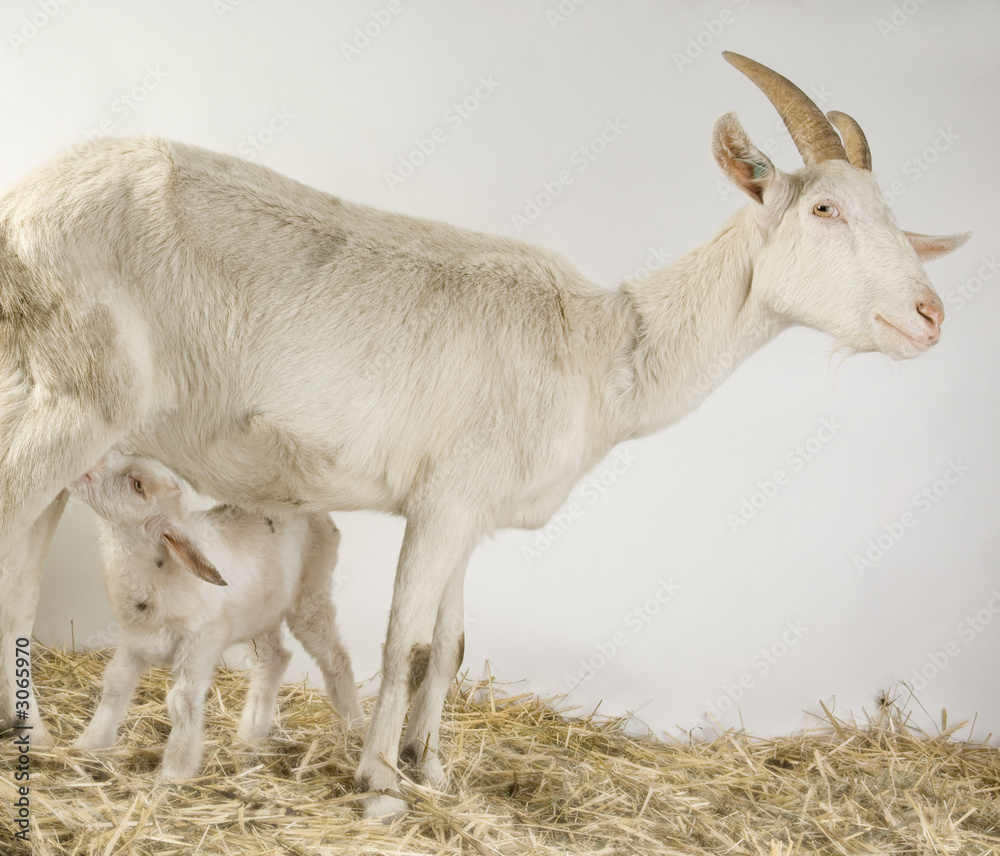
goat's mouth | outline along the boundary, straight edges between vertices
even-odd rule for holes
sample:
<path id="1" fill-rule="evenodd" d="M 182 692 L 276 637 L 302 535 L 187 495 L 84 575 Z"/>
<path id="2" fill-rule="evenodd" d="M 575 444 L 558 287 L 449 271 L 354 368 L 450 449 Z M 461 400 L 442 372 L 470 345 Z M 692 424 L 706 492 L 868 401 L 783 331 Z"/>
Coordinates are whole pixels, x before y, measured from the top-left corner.
<path id="1" fill-rule="evenodd" d="M 913 357 L 925 352 L 938 341 L 938 336 L 917 338 L 904 330 L 901 326 L 888 320 L 882 315 L 877 313 L 875 317 L 876 322 L 883 328 L 891 332 L 892 338 L 902 346 L 892 349 L 901 352 L 906 357 Z"/>

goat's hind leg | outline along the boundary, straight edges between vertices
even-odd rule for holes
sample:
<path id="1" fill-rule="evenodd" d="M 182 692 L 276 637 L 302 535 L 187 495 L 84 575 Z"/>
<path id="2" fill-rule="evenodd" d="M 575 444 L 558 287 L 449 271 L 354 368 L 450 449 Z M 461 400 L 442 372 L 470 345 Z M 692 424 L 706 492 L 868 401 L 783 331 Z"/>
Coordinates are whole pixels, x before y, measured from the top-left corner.
<path id="1" fill-rule="evenodd" d="M 276 630 L 253 640 L 256 661 L 251 670 L 250 684 L 236 739 L 249 743 L 254 743 L 266 737 L 273 724 L 281 681 L 290 658 L 290 654 L 283 644 L 280 626 Z"/>
<path id="2" fill-rule="evenodd" d="M 173 671 L 175 682 L 167 695 L 167 705 L 171 723 L 171 730 L 164 753 L 161 774 L 163 781 L 175 781 L 193 778 L 200 772 L 202 764 L 204 711 L 206 696 L 211 684 L 224 647 L 218 639 L 197 637 L 187 639 L 175 654 Z"/>
<path id="3" fill-rule="evenodd" d="M 359 728 L 363 723 L 363 712 L 359 703 L 357 686 L 348 653 L 343 644 L 337 628 L 336 613 L 331 591 L 332 574 L 336 562 L 340 533 L 324 514 L 325 519 L 311 521 L 310 525 L 319 530 L 311 543 L 312 548 L 305 565 L 299 591 L 294 608 L 287 617 L 289 628 L 310 656 L 315 660 L 323 675 L 327 693 L 335 709 L 351 728 Z"/>
<path id="4" fill-rule="evenodd" d="M 306 608 L 299 606 L 294 614 L 288 616 L 289 628 L 310 656 L 315 660 L 323 675 L 326 691 L 334 708 L 352 730 L 358 728 L 363 724 L 364 716 L 359 700 L 357 686 L 349 656 L 341 641 L 335 622 L 335 612 L 327 594 L 326 604 L 321 599 Z"/>
<path id="5" fill-rule="evenodd" d="M 0 656 L 2 660 L 0 674 L 0 731 L 21 725 L 29 729 L 31 746 L 47 746 L 52 742 L 38 714 L 37 705 L 31 685 L 15 688 L 14 674 L 11 670 L 18 649 L 30 648 L 30 637 L 39 595 L 41 577 L 47 552 L 59 520 L 67 503 L 68 493 L 62 490 L 25 533 L 0 555 Z"/>
<path id="6" fill-rule="evenodd" d="M 47 550 L 68 497 L 61 492 L 125 432 L 125 426 L 118 431 L 95 411 L 72 401 L 47 399 L 22 413 L 13 426 L 5 426 L 5 445 L 0 448 L 0 659 L 0 721 L 8 721 L 15 716 L 13 667 L 16 639 L 30 637 L 40 591 L 40 579 Z M 37 745 L 43 745 L 47 736 L 33 705 L 29 722 L 34 725 L 32 740 Z"/>
<path id="7" fill-rule="evenodd" d="M 0 354 L 0 722 L 9 721 L 16 716 L 13 667 L 16 639 L 29 637 L 39 597 L 41 571 L 48 546 L 67 498 L 61 492 L 139 421 L 139 394 L 130 386 L 137 379 L 111 366 L 106 377 L 96 369 L 86 376 L 89 389 L 101 389 L 101 395 L 91 392 L 92 398 L 66 391 L 78 383 L 78 378 L 61 376 L 77 370 L 61 364 L 41 367 L 63 379 L 63 385 L 49 388 L 30 383 L 6 354 Z M 33 740 L 38 745 L 46 736 L 32 704 Z M 109 354 L 110 344 L 106 342 L 93 346 L 111 357 L 127 360 L 127 354 Z M 76 342 L 80 349 L 88 349 L 88 343 Z M 38 363 L 44 363 L 43 356 L 36 355 Z"/>

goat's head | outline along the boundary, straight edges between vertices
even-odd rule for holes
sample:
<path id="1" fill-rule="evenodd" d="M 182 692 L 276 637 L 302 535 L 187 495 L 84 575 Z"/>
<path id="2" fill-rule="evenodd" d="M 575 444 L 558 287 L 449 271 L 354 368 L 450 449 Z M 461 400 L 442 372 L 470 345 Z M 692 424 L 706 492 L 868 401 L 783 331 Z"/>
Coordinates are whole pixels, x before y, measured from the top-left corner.
<path id="1" fill-rule="evenodd" d="M 871 158 L 866 138 L 857 123 L 844 113 L 822 111 L 795 85 L 772 70 L 741 55 L 725 52 L 724 57 L 754 82 L 775 105 L 806 165 L 796 174 L 782 173 L 751 141 L 732 112 L 719 117 L 713 131 L 713 155 L 733 182 L 752 198 L 754 215 L 765 233 L 765 245 L 754 263 L 753 288 L 760 300 L 784 320 L 820 329 L 855 351 L 880 351 L 897 360 L 918 355 L 938 341 L 945 311 L 921 264 L 962 246 L 969 234 L 936 237 L 901 231 L 871 171 Z"/>
<path id="2" fill-rule="evenodd" d="M 72 485 L 73 490 L 86 502 L 113 528 L 118 537 L 164 547 L 192 573 L 205 581 L 218 585 L 227 585 L 218 571 L 196 546 L 188 534 L 186 525 L 188 517 L 180 481 L 169 468 L 151 459 L 110 451 Z"/>

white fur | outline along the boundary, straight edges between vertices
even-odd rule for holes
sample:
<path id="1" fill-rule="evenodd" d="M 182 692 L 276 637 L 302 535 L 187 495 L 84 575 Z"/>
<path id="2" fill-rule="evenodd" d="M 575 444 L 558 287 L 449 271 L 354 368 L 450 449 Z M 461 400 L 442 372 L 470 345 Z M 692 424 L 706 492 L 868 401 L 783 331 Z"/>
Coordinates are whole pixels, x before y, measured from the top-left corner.
<path id="1" fill-rule="evenodd" d="M 162 776 L 168 780 L 192 778 L 201 769 L 203 701 L 224 648 L 236 642 L 251 642 L 256 659 L 237 737 L 250 742 L 264 738 L 272 725 L 280 682 L 290 655 L 281 640 L 283 620 L 320 666 L 333 706 L 355 727 L 363 718 L 348 656 L 339 640 L 330 592 L 340 534 L 326 514 L 292 514 L 274 519 L 228 506 L 187 514 L 179 481 L 168 469 L 154 461 L 111 453 L 73 485 L 75 491 L 100 514 L 105 585 L 121 632 L 120 644 L 106 671 L 102 699 L 91 722 L 74 745 L 92 750 L 112 745 L 138 679 L 151 663 L 171 665 L 176 682 L 167 697 L 172 727 L 164 756 Z"/>
<path id="2" fill-rule="evenodd" d="M 21 536 L 61 489 L 117 441 L 168 463 L 203 493 L 254 509 L 375 509 L 407 517 L 384 653 L 382 683 L 358 772 L 358 786 L 380 792 L 368 805 L 368 815 L 395 814 L 396 757 L 407 707 L 412 707 L 403 749 L 434 780 L 440 713 L 462 639 L 462 579 L 469 555 L 482 536 L 504 527 L 541 527 L 583 474 L 621 440 L 658 431 L 698 405 L 740 362 L 789 324 L 811 324 L 850 349 L 910 358 L 938 341 L 943 311 L 917 256 L 932 257 L 961 243 L 961 238 L 912 238 L 897 227 L 871 173 L 839 161 L 821 162 L 789 175 L 776 170 L 730 114 L 716 123 L 714 151 L 722 167 L 752 198 L 715 237 L 665 268 L 612 292 L 594 284 L 557 254 L 512 238 L 485 235 L 345 202 L 238 158 L 153 138 L 93 141 L 67 152 L 26 177 L 0 200 L 0 529 L 0 544 Z M 0 582 L 0 634 L 34 611 L 38 560 L 5 561 Z M 0 684 L 0 710 L 11 710 L 9 675 Z M 835 204 L 837 217 L 817 217 L 816 204 Z M 26 592 L 10 612 L 5 599 L 14 589 Z"/>

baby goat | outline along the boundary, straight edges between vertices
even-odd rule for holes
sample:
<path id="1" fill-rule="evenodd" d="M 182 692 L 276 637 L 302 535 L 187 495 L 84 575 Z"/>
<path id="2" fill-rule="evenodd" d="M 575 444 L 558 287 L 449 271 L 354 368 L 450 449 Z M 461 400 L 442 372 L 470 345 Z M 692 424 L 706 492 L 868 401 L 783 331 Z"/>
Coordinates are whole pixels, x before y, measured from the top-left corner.
<path id="1" fill-rule="evenodd" d="M 177 476 L 153 459 L 109 453 L 72 487 L 100 515 L 105 582 L 112 608 L 121 627 L 121 642 L 105 673 L 103 693 L 94 718 L 74 745 L 90 750 L 112 746 L 139 677 L 151 663 L 171 664 L 176 682 L 166 698 L 172 725 L 161 773 L 165 780 L 192 778 L 201 769 L 203 705 L 218 661 L 228 644 L 252 640 L 257 656 L 237 737 L 250 742 L 266 736 L 273 722 L 279 685 L 290 655 L 282 643 L 282 619 L 322 669 L 328 694 L 336 710 L 354 726 L 363 719 L 351 665 L 336 628 L 330 583 L 341 535 L 326 513 L 296 514 L 273 519 L 225 505 L 188 515 Z"/>

